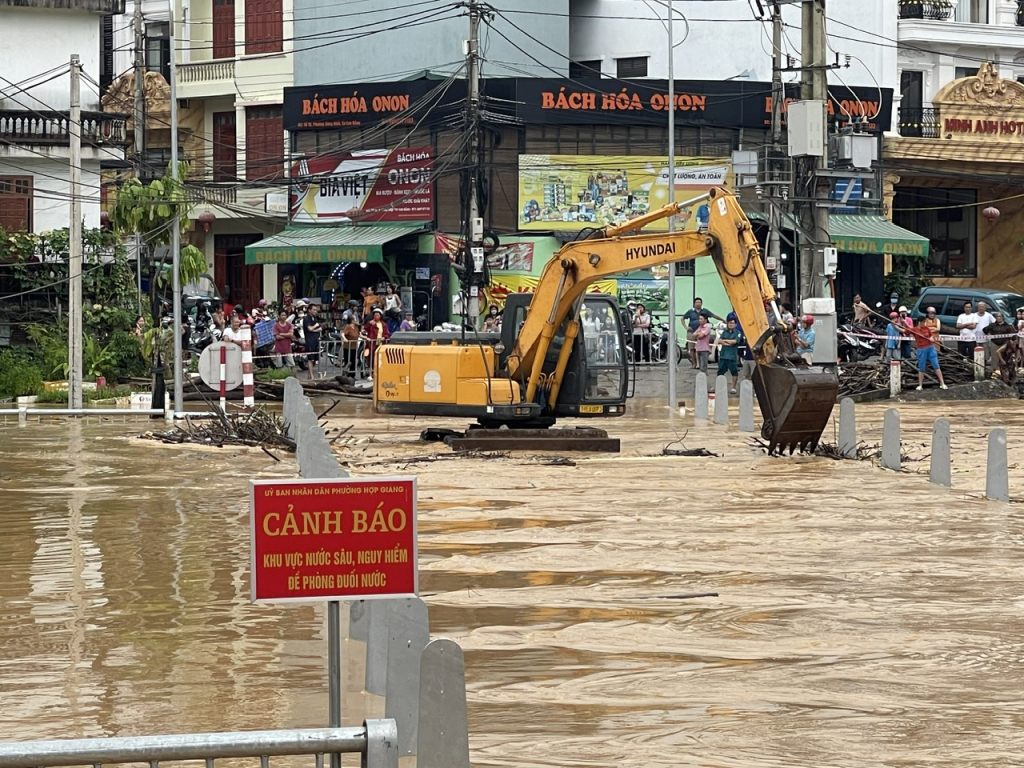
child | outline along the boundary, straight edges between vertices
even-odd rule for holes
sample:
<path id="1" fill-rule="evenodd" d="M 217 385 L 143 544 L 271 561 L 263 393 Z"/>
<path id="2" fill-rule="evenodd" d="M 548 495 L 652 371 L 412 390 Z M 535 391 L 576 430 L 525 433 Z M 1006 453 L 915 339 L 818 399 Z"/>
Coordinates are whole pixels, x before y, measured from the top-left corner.
<path id="1" fill-rule="evenodd" d="M 740 335 L 736 320 L 730 317 L 727 321 L 727 329 L 720 334 L 718 340 L 720 345 L 717 375 L 725 375 L 727 371 L 732 376 L 730 394 L 736 394 L 737 390 L 739 341 Z"/>
<path id="2" fill-rule="evenodd" d="M 890 321 L 886 329 L 886 353 L 883 362 L 890 362 L 894 361 L 899 362 L 901 359 L 901 341 L 902 329 L 906 327 L 900 321 L 898 312 L 893 312 L 889 315 Z"/>

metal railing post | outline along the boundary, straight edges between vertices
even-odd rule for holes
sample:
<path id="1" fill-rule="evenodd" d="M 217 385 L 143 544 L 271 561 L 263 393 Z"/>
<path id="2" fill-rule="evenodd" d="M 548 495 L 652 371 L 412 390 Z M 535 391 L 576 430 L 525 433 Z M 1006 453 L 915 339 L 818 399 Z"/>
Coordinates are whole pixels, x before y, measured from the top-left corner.
<path id="1" fill-rule="evenodd" d="M 398 737 L 396 721 L 392 719 L 364 720 L 364 725 L 366 733 L 366 749 L 363 755 L 362 768 L 398 768 L 399 760 Z"/>

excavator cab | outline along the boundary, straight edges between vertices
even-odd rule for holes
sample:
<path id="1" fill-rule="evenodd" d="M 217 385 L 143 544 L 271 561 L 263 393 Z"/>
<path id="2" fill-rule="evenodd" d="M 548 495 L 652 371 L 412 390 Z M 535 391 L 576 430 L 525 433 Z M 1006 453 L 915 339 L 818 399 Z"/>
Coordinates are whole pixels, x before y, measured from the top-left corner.
<path id="1" fill-rule="evenodd" d="M 623 330 L 616 300 L 606 294 L 592 293 L 583 297 L 580 309 L 580 328 L 573 345 L 554 408 L 545 408 L 542 419 L 554 421 L 558 417 L 620 416 L 624 414 L 628 380 Z M 506 352 L 500 360 L 504 363 L 525 320 L 532 294 L 512 294 L 507 298 L 502 323 L 502 345 Z M 543 404 L 547 402 L 549 377 L 554 372 L 566 338 L 567 318 L 556 332 L 544 359 L 542 385 L 538 390 L 537 402 Z"/>

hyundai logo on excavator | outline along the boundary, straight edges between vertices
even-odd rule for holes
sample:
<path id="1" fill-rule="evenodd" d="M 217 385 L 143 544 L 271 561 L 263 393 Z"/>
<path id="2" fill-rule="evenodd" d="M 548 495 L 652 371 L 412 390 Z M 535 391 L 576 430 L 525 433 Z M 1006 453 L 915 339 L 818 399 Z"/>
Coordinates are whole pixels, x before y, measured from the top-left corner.
<path id="1" fill-rule="evenodd" d="M 674 242 L 660 243 L 629 248 L 626 248 L 625 257 L 627 261 L 667 255 L 676 253 L 676 246 Z"/>

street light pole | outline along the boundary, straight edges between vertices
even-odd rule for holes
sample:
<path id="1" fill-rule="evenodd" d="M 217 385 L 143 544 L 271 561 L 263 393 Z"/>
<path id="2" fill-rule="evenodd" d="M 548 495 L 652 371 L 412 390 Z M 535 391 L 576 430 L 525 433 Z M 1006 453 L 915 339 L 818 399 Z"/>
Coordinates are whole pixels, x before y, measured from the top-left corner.
<path id="1" fill-rule="evenodd" d="M 673 0 L 667 0 L 668 70 L 668 158 L 669 174 L 668 197 L 669 204 L 675 204 L 675 161 L 674 46 L 673 23 Z M 669 309 L 669 322 L 667 352 L 669 403 L 670 411 L 674 412 L 677 406 L 677 370 L 676 349 L 677 345 L 676 310 L 676 266 L 673 262 L 669 267 L 668 299 Z M 674 217 L 668 217 L 668 229 L 670 233 L 674 231 Z"/>
<path id="2" fill-rule="evenodd" d="M 182 293 L 180 277 L 180 218 L 178 201 L 175 199 L 172 227 L 172 284 L 174 355 L 173 389 L 174 393 L 173 407 L 175 415 L 183 412 L 183 369 L 182 328 L 181 318 L 182 312 Z M 171 177 L 177 192 L 179 176 L 178 153 L 178 105 L 176 83 L 176 49 L 174 17 L 174 0 L 168 0 L 168 20 L 170 47 L 169 61 L 170 91 L 170 113 L 171 135 L 170 140 L 171 162 Z"/>

